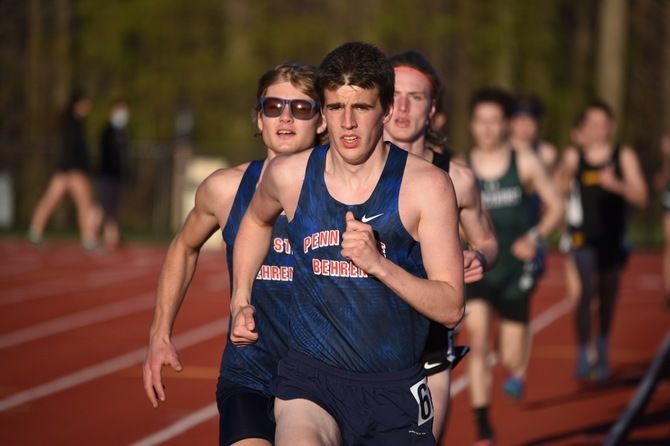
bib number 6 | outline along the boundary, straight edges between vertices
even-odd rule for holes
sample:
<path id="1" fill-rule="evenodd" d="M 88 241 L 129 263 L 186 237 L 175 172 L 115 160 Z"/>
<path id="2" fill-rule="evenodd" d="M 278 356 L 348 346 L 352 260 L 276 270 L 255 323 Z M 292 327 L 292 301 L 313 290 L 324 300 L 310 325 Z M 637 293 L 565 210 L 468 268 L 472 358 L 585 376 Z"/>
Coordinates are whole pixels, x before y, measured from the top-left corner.
<path id="1" fill-rule="evenodd" d="M 418 405 L 418 426 L 420 426 L 434 417 L 434 413 L 431 396 L 427 384 L 425 376 L 422 380 L 413 385 L 410 389 L 411 392 Z"/>

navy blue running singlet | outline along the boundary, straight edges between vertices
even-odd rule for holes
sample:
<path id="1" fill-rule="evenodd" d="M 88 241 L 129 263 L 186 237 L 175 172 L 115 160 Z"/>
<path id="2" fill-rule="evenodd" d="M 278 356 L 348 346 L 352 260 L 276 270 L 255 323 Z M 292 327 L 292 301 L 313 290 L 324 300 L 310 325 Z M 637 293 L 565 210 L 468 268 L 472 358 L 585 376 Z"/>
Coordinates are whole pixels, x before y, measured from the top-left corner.
<path id="1" fill-rule="evenodd" d="M 259 336 L 257 343 L 253 345 L 238 347 L 228 340 L 221 360 L 221 376 L 229 381 L 270 394 L 269 383 L 276 375 L 278 361 L 287 354 L 287 341 L 289 336 L 288 321 L 289 304 L 291 297 L 294 261 L 286 232 L 287 218 L 281 214 L 274 225 L 271 246 L 254 282 L 251 295 L 251 303 L 255 308 L 255 321 Z M 250 163 L 242 178 L 226 224 L 222 231 L 225 242 L 229 274 L 233 277 L 233 257 L 234 243 L 240 223 L 256 189 L 264 161 L 258 160 Z"/>
<path id="2" fill-rule="evenodd" d="M 347 205 L 337 201 L 329 194 L 324 178 L 326 156 L 329 149 L 328 145 L 315 148 L 308 159 L 304 181 L 293 220 L 288 225 L 289 240 L 294 248 L 295 264 L 294 296 L 290 312 L 291 348 L 332 366 L 359 373 L 389 372 L 407 369 L 417 364 L 423 351 L 427 337 L 429 321 L 406 303 L 381 282 L 367 274 L 341 255 L 341 238 L 346 228 L 345 213 L 351 210 L 356 219 L 372 226 L 380 250 L 385 257 L 415 276 L 426 278 L 418 242 L 407 232 L 399 217 L 398 200 L 407 158 L 407 152 L 392 145 L 380 179 L 370 197 L 363 204 Z"/>

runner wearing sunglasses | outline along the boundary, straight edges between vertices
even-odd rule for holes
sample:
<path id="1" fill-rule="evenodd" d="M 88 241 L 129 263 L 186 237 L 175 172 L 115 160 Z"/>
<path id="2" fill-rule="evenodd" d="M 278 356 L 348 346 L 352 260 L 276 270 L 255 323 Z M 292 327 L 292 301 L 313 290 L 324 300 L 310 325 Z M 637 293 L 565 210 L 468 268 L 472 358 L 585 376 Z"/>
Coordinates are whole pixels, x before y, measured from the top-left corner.
<path id="1" fill-rule="evenodd" d="M 172 328 L 195 270 L 200 249 L 207 239 L 220 228 L 226 245 L 229 273 L 231 273 L 235 238 L 241 220 L 268 162 L 280 154 L 299 152 L 315 145 L 317 137 L 325 128 L 319 113 L 318 98 L 314 85 L 315 70 L 312 66 L 285 63 L 267 72 L 260 78 L 258 85 L 255 121 L 267 150 L 267 158 L 214 172 L 197 189 L 194 207 L 170 245 L 159 278 L 154 319 L 151 327 L 149 347 L 144 366 L 144 385 L 147 396 L 155 408 L 166 399 L 161 376 L 162 365 L 169 365 L 178 371 L 182 370 L 177 351 L 171 340 Z M 243 441 L 245 445 L 268 445 L 273 443 L 275 426 L 269 415 L 272 401 L 268 383 L 275 377 L 278 360 L 286 354 L 288 334 L 288 312 L 293 266 L 291 248 L 287 241 L 285 217 L 280 217 L 272 230 L 273 248 L 263 262 L 251 292 L 256 312 L 256 331 L 264 336 L 256 345 L 239 348 L 228 342 L 223 353 L 216 395 L 220 416 L 220 445 L 228 445 Z"/>
<path id="2" fill-rule="evenodd" d="M 270 232 L 277 217 L 284 211 L 289 220 L 288 235 L 294 249 L 295 267 L 294 291 L 290 313 L 290 352 L 279 364 L 275 406 L 277 445 L 320 444 L 434 445 L 431 400 L 420 359 L 426 342 L 430 318 L 453 327 L 463 315 L 463 259 L 459 242 L 456 200 L 449 176 L 426 161 L 383 141 L 383 126 L 391 117 L 393 106 L 394 72 L 386 57 L 372 45 L 356 42 L 342 45 L 326 56 L 318 70 L 317 83 L 331 144 L 273 160 L 241 224 L 236 244 L 231 313 L 233 320 L 231 340 L 240 345 L 259 343 L 264 335 L 258 330 L 249 294 L 253 278 L 270 243 Z"/>
<path id="3" fill-rule="evenodd" d="M 288 99 L 266 96 L 262 96 L 259 101 L 261 113 L 266 117 L 273 118 L 281 116 L 287 104 L 289 107 L 290 113 L 293 118 L 301 120 L 311 120 L 319 110 L 318 104 L 315 101 L 307 99 Z"/>
<path id="4" fill-rule="evenodd" d="M 441 91 L 441 81 L 435 69 L 422 54 L 413 49 L 390 57 L 395 73 L 394 111 L 392 118 L 384 125 L 384 138 L 411 153 L 419 156 L 448 172 L 453 182 L 458 208 L 459 224 L 470 247 L 463 251 L 465 283 L 472 283 L 482 278 L 484 272 L 495 264 L 497 257 L 497 243 L 490 219 L 481 206 L 480 193 L 475 176 L 469 168 L 452 160 L 449 151 L 441 154 L 429 149 L 428 143 L 436 144 L 444 138 L 440 135 L 435 135 L 430 127 L 430 122 L 435 112 L 438 95 Z M 455 347 L 453 343 L 453 331 L 433 321 L 423 358 L 424 369 L 427 376 L 435 411 L 433 430 L 435 438 L 439 440 L 446 420 L 449 400 L 451 370 L 467 351 L 464 347 Z"/>

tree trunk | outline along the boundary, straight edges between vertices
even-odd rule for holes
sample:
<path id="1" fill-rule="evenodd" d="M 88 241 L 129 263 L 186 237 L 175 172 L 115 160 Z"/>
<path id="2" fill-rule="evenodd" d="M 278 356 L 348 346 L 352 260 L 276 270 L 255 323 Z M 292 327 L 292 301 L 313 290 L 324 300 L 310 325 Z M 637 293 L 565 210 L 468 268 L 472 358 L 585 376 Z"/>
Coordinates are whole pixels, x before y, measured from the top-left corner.
<path id="1" fill-rule="evenodd" d="M 470 149 L 469 126 L 470 115 L 469 110 L 470 96 L 473 90 L 473 78 L 474 74 L 468 42 L 472 42 L 476 20 L 476 6 L 469 0 L 459 0 L 457 4 L 456 14 L 460 19 L 453 37 L 453 53 L 454 58 L 451 64 L 453 78 L 446 81 L 450 83 L 452 102 L 451 109 L 447 110 L 449 134 L 449 140 L 448 145 L 456 152 L 466 153 Z"/>
<path id="2" fill-rule="evenodd" d="M 573 64 L 570 68 L 573 81 L 575 86 L 583 90 L 590 90 L 593 84 L 591 83 L 592 79 L 593 61 L 592 61 L 595 33 L 591 26 L 592 10 L 587 3 L 576 5 L 577 10 L 576 17 L 577 21 L 574 40 L 574 53 Z"/>
<path id="3" fill-rule="evenodd" d="M 602 0 L 600 12 L 597 76 L 597 91 L 600 97 L 610 103 L 617 117 L 622 117 L 622 113 L 624 93 L 625 55 L 628 23 L 627 19 L 628 11 L 626 0 Z"/>
<path id="4" fill-rule="evenodd" d="M 22 125 L 22 138 L 27 149 L 20 159 L 19 170 L 16 181 L 16 190 L 17 194 L 16 211 L 19 223 L 24 225 L 29 219 L 33 208 L 46 184 L 48 176 L 47 167 L 49 159 L 46 153 L 42 150 L 46 141 L 46 119 L 48 107 L 44 106 L 45 92 L 44 79 L 45 67 L 44 6 L 41 0 L 29 0 L 26 6 L 26 19 L 27 23 L 26 50 L 23 85 L 23 94 L 25 102 L 24 117 Z"/>
<path id="5" fill-rule="evenodd" d="M 55 13 L 55 34 L 53 43 L 52 64 L 53 85 L 52 90 L 52 102 L 57 112 L 61 111 L 65 105 L 71 92 L 72 82 L 71 68 L 73 64 L 71 52 L 72 30 L 72 19 L 71 4 L 70 0 L 56 0 L 54 7 Z"/>
<path id="6" fill-rule="evenodd" d="M 498 31 L 497 52 L 497 56 L 494 63 L 493 82 L 495 85 L 509 89 L 513 88 L 518 55 L 515 30 L 518 22 L 518 13 L 516 0 L 504 0 L 498 10 L 496 27 Z"/>
<path id="7" fill-rule="evenodd" d="M 24 122 L 25 127 L 23 133 L 27 141 L 33 143 L 43 139 L 44 113 L 41 76 L 42 71 L 43 41 L 43 13 L 41 0 L 29 0 L 27 14 L 28 27 L 27 32 L 24 92 L 26 108 L 26 114 Z"/>
<path id="8" fill-rule="evenodd" d="M 662 4 L 663 23 L 662 46 L 663 50 L 662 59 L 662 122 L 663 127 L 662 129 L 664 133 L 670 133 L 670 2 L 664 1 Z"/>

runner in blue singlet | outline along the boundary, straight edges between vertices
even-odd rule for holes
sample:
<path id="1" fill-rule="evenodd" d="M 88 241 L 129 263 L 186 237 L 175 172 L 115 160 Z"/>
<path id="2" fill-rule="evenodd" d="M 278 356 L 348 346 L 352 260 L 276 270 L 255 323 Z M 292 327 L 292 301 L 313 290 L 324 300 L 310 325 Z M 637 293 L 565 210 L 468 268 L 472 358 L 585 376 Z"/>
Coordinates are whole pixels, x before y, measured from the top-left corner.
<path id="1" fill-rule="evenodd" d="M 194 273 L 199 252 L 203 244 L 220 227 L 226 246 L 229 274 L 234 270 L 232 260 L 236 248 L 235 239 L 242 218 L 269 161 L 281 154 L 299 152 L 315 145 L 317 132 L 324 131 L 314 85 L 314 67 L 297 64 L 285 64 L 267 72 L 260 78 L 257 92 L 256 123 L 267 149 L 267 158 L 231 168 L 218 170 L 202 182 L 196 194 L 195 205 L 182 228 L 170 245 L 159 279 L 156 307 L 144 372 L 145 390 L 154 407 L 166 399 L 161 378 L 161 366 L 169 364 L 178 371 L 182 369 L 176 350 L 170 340 L 172 327 Z M 257 332 L 263 334 L 263 339 L 253 346 L 238 347 L 228 342 L 223 353 L 217 391 L 217 402 L 220 414 L 220 445 L 228 445 L 243 441 L 250 445 L 268 445 L 273 443 L 275 427 L 270 415 L 272 399 L 270 384 L 276 374 L 277 363 L 287 352 L 289 305 L 293 275 L 293 259 L 286 231 L 286 217 L 280 217 L 271 231 L 272 246 L 256 276 L 251 293 L 252 303 L 256 309 Z"/>
<path id="2" fill-rule="evenodd" d="M 275 406 L 277 444 L 435 444 L 432 432 L 432 404 L 420 360 L 425 345 L 430 318 L 451 327 L 458 323 L 463 313 L 463 260 L 458 238 L 456 199 L 448 176 L 430 163 L 382 141 L 383 125 L 390 118 L 393 106 L 394 72 L 386 57 L 372 45 L 356 42 L 342 45 L 325 57 L 316 76 L 331 144 L 310 151 L 276 159 L 271 163 L 238 232 L 232 299 L 233 341 L 243 344 L 258 341 L 261 335 L 254 332 L 255 322 L 248 298 L 251 280 L 269 243 L 269 231 L 283 209 L 289 221 L 288 229 L 295 256 L 294 294 L 290 318 L 292 340 L 288 357 L 280 363 Z"/>

